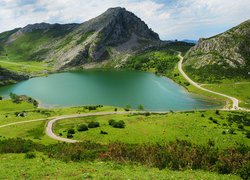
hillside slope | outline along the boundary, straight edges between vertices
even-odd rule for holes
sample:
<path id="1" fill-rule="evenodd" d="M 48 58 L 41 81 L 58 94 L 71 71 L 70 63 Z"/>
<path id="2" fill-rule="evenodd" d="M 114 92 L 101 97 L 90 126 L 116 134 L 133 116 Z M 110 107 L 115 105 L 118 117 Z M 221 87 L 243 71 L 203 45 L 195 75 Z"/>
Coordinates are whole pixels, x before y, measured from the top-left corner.
<path id="1" fill-rule="evenodd" d="M 158 35 L 150 29 L 148 27 L 143 21 L 132 13 L 123 8 L 117 7 L 119 8 L 111 8 L 99 16 L 81 24 L 53 24 L 43 23 L 28 25 L 25 27 L 6 32 L 0 34 L 0 55 L 7 56 L 12 61 L 44 61 L 53 66 L 57 69 L 61 69 L 69 67 L 74 67 L 88 63 L 97 62 L 97 63 L 111 59 L 114 55 L 130 53 L 140 49 L 146 48 L 153 45 L 161 43 Z"/>
<path id="2" fill-rule="evenodd" d="M 208 82 L 210 83 L 217 82 L 224 79 L 231 78 L 239 80 L 240 79 L 249 79 L 250 65 L 250 19 L 237 26 L 221 34 L 205 39 L 200 39 L 197 45 L 190 49 L 185 58 L 184 66 L 188 74 L 197 81 L 202 82 Z"/>

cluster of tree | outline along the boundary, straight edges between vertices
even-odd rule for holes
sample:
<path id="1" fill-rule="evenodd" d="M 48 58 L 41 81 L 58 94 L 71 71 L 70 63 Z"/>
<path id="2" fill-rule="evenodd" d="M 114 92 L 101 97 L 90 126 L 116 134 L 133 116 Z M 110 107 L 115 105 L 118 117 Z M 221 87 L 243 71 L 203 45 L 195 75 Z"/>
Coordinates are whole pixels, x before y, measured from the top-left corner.
<path id="1" fill-rule="evenodd" d="M 156 167 L 162 169 L 166 168 L 174 170 L 181 170 L 190 169 L 195 170 L 199 169 L 204 170 L 209 170 L 215 172 L 226 174 L 230 173 L 239 175 L 244 179 L 249 179 L 249 170 L 250 148 L 249 146 L 242 144 L 236 146 L 221 150 L 218 149 L 213 141 L 209 140 L 207 145 L 198 145 L 182 140 L 177 140 L 174 142 L 168 142 L 160 144 L 128 144 L 117 142 L 112 143 L 108 145 L 103 145 L 89 141 L 70 144 L 65 143 L 61 143 L 49 145 L 41 145 L 28 140 L 18 139 L 6 139 L 0 141 L 0 153 L 25 153 L 37 151 L 42 152 L 50 157 L 65 161 L 93 161 L 97 159 L 105 161 L 115 161 L 121 163 L 133 163 Z M 36 158 L 32 154 L 26 158 Z"/>
<path id="2" fill-rule="evenodd" d="M 82 124 L 77 127 L 77 131 L 79 132 L 88 131 L 89 128 L 95 128 L 100 127 L 100 126 L 99 122 L 96 122 L 92 121 L 87 124 L 89 125 L 83 124 Z M 67 138 L 73 138 L 73 136 L 75 133 L 75 129 L 71 128 L 67 131 Z"/>
<path id="3" fill-rule="evenodd" d="M 115 128 L 125 128 L 125 122 L 121 120 L 120 121 L 116 121 L 112 119 L 110 120 L 109 121 L 109 125 Z"/>
<path id="4" fill-rule="evenodd" d="M 17 104 L 23 102 L 21 101 L 25 101 L 32 104 L 36 107 L 38 106 L 38 101 L 37 101 L 34 99 L 25 95 L 18 95 L 14 93 L 10 93 L 10 97 L 12 101 L 12 102 L 17 103 Z"/>
<path id="5" fill-rule="evenodd" d="M 147 71 L 151 69 L 154 69 L 156 73 L 165 74 L 168 72 L 172 71 L 179 60 L 178 58 L 173 52 L 165 50 L 161 50 L 163 51 L 155 51 L 151 52 L 151 51 L 141 54 L 137 55 L 135 55 L 129 58 L 124 66 L 127 68 L 137 70 Z"/>
<path id="6" fill-rule="evenodd" d="M 84 108 L 90 111 L 93 110 L 97 110 L 95 109 L 102 108 L 104 106 L 102 105 L 99 105 L 95 106 L 85 106 Z"/>

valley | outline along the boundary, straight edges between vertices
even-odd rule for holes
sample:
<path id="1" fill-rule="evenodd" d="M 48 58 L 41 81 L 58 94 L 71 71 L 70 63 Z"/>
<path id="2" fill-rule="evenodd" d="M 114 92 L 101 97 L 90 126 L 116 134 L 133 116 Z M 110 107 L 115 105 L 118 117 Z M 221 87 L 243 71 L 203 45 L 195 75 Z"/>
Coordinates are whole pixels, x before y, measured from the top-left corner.
<path id="1" fill-rule="evenodd" d="M 75 179 L 222 179 L 249 179 L 250 141 L 250 121 L 249 42 L 250 28 L 248 20 L 225 32 L 208 38 L 201 38 L 196 44 L 178 41 L 163 41 L 143 20 L 124 8 L 117 7 L 109 9 L 99 16 L 82 23 L 58 24 L 38 23 L 0 33 L 0 179 L 53 179 L 57 178 L 62 179 L 70 178 Z"/>

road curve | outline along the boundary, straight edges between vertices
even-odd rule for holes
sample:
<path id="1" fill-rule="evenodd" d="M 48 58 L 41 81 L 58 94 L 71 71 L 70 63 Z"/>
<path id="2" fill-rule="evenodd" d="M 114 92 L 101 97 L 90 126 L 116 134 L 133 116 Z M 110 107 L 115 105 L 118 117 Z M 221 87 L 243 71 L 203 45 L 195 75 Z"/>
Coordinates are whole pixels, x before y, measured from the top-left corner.
<path id="1" fill-rule="evenodd" d="M 187 76 L 187 75 L 183 70 L 182 68 L 183 58 L 180 53 L 178 56 L 180 59 L 180 60 L 178 64 L 178 68 L 180 72 L 187 81 L 191 84 L 199 89 L 215 94 L 225 97 L 229 99 L 233 102 L 233 107 L 229 109 L 232 110 L 237 110 L 242 109 L 239 106 L 239 100 L 233 97 L 220 93 L 210 90 L 206 89 L 202 87 Z"/>
<path id="2" fill-rule="evenodd" d="M 46 134 L 50 137 L 56 140 L 64 142 L 73 143 L 79 142 L 80 141 L 64 138 L 63 138 L 54 134 L 53 129 L 53 124 L 58 121 L 61 120 L 71 118 L 85 117 L 90 116 L 94 116 L 109 115 L 122 114 L 126 114 L 141 113 L 137 111 L 123 111 L 121 112 L 101 112 L 89 113 L 74 115 L 64 116 L 58 117 L 48 122 L 47 126 L 46 127 Z"/>

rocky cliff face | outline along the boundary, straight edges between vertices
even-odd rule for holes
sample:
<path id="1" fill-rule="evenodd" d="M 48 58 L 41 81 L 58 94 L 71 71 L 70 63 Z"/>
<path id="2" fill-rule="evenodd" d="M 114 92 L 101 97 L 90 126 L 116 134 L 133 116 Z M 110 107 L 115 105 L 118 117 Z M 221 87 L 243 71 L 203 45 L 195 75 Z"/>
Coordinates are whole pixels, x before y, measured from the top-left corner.
<path id="1" fill-rule="evenodd" d="M 8 70 L 1 67 L 0 68 L 0 86 L 2 86 L 14 83 L 18 81 L 25 80 L 29 78 L 28 76 L 16 73 Z"/>
<path id="2" fill-rule="evenodd" d="M 209 73 L 209 69 L 213 69 L 215 71 L 212 73 L 217 73 L 225 72 L 221 76 L 226 76 L 232 73 L 237 76 L 243 76 L 248 79 L 248 74 L 250 66 L 250 20 L 248 20 L 238 26 L 233 28 L 226 32 L 207 39 L 200 39 L 197 45 L 190 49 L 190 51 L 186 54 L 184 66 L 192 70 L 193 68 L 194 72 L 198 72 L 199 70 L 203 70 L 204 72 Z"/>
<path id="3" fill-rule="evenodd" d="M 45 61 L 55 65 L 58 69 L 77 66 L 92 62 L 99 62 L 110 59 L 114 54 L 118 54 L 132 52 L 144 48 L 153 44 L 159 44 L 160 42 L 159 36 L 154 32 L 139 18 L 132 13 L 123 8 L 118 7 L 109 9 L 101 15 L 95 18 L 81 24 L 64 24 L 66 25 L 42 23 L 30 25 L 20 29 L 6 38 L 4 42 L 0 42 L 1 46 L 8 52 L 10 59 L 18 57 L 21 60 L 34 60 Z"/>

